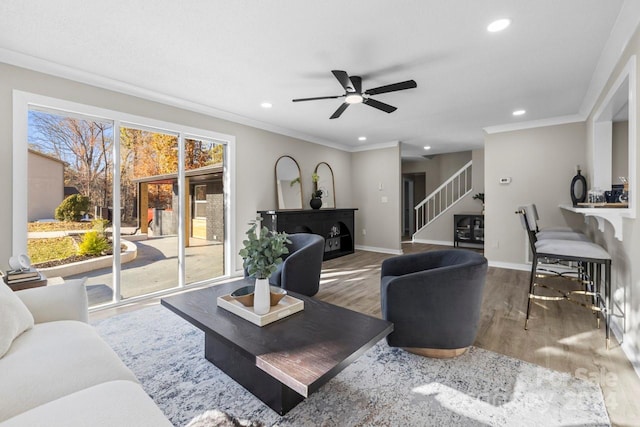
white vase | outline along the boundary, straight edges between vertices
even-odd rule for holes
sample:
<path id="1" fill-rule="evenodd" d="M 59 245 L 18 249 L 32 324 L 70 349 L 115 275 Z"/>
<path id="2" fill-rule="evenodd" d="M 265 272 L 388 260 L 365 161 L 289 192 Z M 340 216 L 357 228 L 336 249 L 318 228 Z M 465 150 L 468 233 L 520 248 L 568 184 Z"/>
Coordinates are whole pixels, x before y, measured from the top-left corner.
<path id="1" fill-rule="evenodd" d="M 268 279 L 255 279 L 254 300 L 254 312 L 259 315 L 267 314 L 270 310 L 270 287 Z"/>

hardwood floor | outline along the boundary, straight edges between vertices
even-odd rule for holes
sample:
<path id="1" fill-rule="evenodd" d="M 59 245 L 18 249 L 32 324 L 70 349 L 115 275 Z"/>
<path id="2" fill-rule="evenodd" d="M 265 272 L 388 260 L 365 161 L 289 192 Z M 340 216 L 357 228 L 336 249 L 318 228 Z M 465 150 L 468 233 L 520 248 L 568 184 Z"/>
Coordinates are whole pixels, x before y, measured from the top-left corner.
<path id="1" fill-rule="evenodd" d="M 484 297 L 480 329 L 475 346 L 600 383 L 603 390 L 608 411 L 613 424 L 623 426 L 640 426 L 640 380 L 614 337 L 609 351 L 605 347 L 604 328 L 596 329 L 595 316 L 580 306 L 563 301 L 538 301 L 534 304 L 528 330 L 524 330 L 524 324 L 528 286 L 528 273 L 523 271 L 489 268 Z M 315 298 L 377 317 L 381 317 L 379 287 L 381 262 L 392 255 L 358 251 L 354 254 L 328 261 L 323 264 L 320 291 Z M 92 319 L 105 318 L 121 312 L 138 309 L 157 302 L 152 301 L 99 311 L 91 314 Z M 411 253 L 444 248 L 440 246 L 408 243 L 403 245 L 404 253 Z M 551 279 L 557 287 L 565 286 L 565 280 Z"/>

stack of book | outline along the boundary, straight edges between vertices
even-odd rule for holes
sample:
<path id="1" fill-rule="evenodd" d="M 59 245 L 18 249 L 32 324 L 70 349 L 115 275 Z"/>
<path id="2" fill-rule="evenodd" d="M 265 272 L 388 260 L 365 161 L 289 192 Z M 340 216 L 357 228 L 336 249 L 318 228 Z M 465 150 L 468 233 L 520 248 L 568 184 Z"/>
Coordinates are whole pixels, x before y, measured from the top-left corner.
<path id="1" fill-rule="evenodd" d="M 42 280 L 42 276 L 37 270 L 33 268 L 28 269 L 12 270 L 7 271 L 5 278 L 5 282 L 10 285 L 19 283 Z"/>

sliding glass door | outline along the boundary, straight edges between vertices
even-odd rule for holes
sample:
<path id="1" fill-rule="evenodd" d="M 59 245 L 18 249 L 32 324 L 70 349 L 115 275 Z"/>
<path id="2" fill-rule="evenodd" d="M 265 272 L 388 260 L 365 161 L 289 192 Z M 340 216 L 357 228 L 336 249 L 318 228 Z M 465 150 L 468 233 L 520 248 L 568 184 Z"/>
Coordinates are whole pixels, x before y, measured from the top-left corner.
<path id="1" fill-rule="evenodd" d="M 224 275 L 225 210 L 224 185 L 223 173 L 224 169 L 224 145 L 219 142 L 211 141 L 195 138 L 187 138 L 184 145 L 185 173 L 185 246 L 186 250 L 185 265 L 186 283 L 194 283 L 203 281 L 211 277 L 219 277 Z"/>
<path id="2" fill-rule="evenodd" d="M 139 125 L 143 120 L 130 121 L 117 117 L 98 118 L 89 112 L 85 115 L 42 105 L 26 104 L 28 151 L 28 171 L 14 170 L 14 177 L 26 176 L 27 224 L 28 253 L 37 267 L 53 282 L 86 277 L 90 306 L 110 304 L 211 280 L 228 274 L 229 247 L 227 202 L 229 198 L 228 141 L 202 131 L 191 132 L 183 127 Z M 24 217 L 22 203 L 19 199 L 13 210 Z"/>
<path id="3" fill-rule="evenodd" d="M 121 208 L 120 227 L 120 239 L 125 251 L 121 256 L 120 265 L 121 298 L 126 299 L 178 287 L 179 283 L 179 219 L 181 214 L 179 201 L 181 196 L 178 180 L 178 136 L 157 131 L 136 129 L 131 127 L 121 126 L 120 131 L 120 204 Z M 126 247 L 135 245 L 137 253 L 135 259 L 131 259 Z M 146 238 L 142 239 L 137 238 L 142 234 L 146 231 Z"/>

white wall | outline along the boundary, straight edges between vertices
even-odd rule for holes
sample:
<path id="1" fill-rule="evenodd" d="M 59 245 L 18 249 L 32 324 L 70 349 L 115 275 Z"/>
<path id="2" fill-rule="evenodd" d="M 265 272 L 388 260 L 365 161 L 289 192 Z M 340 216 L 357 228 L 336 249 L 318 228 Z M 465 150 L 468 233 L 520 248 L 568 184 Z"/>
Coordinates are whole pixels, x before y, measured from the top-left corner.
<path id="1" fill-rule="evenodd" d="M 604 232 L 600 232 L 591 219 L 589 230 L 595 241 L 605 247 L 612 257 L 612 278 L 614 299 L 623 309 L 625 313 L 625 322 L 618 318 L 614 318 L 614 323 L 620 331 L 625 327 L 622 347 L 630 361 L 634 364 L 636 371 L 640 375 L 640 227 L 640 217 L 622 219 L 623 233 L 621 242 L 614 238 L 613 227 L 606 221 Z M 592 152 L 594 144 L 593 132 L 594 114 L 601 106 L 605 97 L 623 68 L 633 54 L 640 60 L 640 28 L 638 28 L 626 47 L 591 113 L 587 121 L 587 141 L 586 148 L 587 152 Z M 640 189 L 640 174 L 636 173 L 636 180 L 629 185 Z M 636 148 L 640 138 L 640 127 L 636 126 L 635 134 Z M 636 149 L 635 165 L 640 165 L 640 150 Z M 640 108 L 636 108 L 636 123 L 640 125 Z M 640 83 L 640 65 L 636 70 L 636 82 Z M 633 95 L 637 101 L 640 94 L 640 84 Z M 590 170 L 593 166 L 593 159 L 589 158 L 588 163 Z"/>
<path id="2" fill-rule="evenodd" d="M 541 226 L 571 226 L 577 228 L 581 228 L 581 220 L 558 208 L 559 204 L 570 203 L 570 183 L 576 172 L 576 165 L 586 165 L 586 133 L 584 122 L 491 134 L 485 136 L 485 256 L 494 265 L 526 267 L 526 235 L 515 212 L 517 207 L 524 204 L 535 203 L 539 210 Z M 510 184 L 499 184 L 499 178 L 508 177 L 512 179 Z M 589 187 L 589 177 L 586 173 L 587 187 Z"/>
<path id="3" fill-rule="evenodd" d="M 302 177 L 303 195 L 307 207 L 312 189 L 311 176 L 318 162 L 326 161 L 334 171 L 336 186 L 336 201 L 338 207 L 355 207 L 352 202 L 351 185 L 351 154 L 316 144 L 170 106 L 60 78 L 0 63 L 0 154 L 0 181 L 7 183 L 12 182 L 12 158 L 13 154 L 12 133 L 13 124 L 12 111 L 12 90 L 19 90 L 141 116 L 232 135 L 236 137 L 236 227 L 235 234 L 236 242 L 242 242 L 248 220 L 254 219 L 257 210 L 276 209 L 275 161 L 282 155 L 292 155 L 300 165 Z M 6 262 L 12 253 L 12 203 L 5 203 L 0 206 L 0 241 L 6 242 L 0 245 L 0 268 L 7 268 Z M 0 185 L 0 199 L 11 202 L 14 190 L 21 186 Z M 240 265 L 240 259 L 236 256 L 236 265 L 233 269 Z M 372 212 L 369 216 L 374 217 L 377 212 Z"/>
<path id="4" fill-rule="evenodd" d="M 400 145 L 394 147 L 353 153 L 352 158 L 352 184 L 353 206 L 360 209 L 356 211 L 355 240 L 356 248 L 391 253 L 401 253 L 401 174 Z M 362 234 L 365 229 L 367 234 Z"/>

